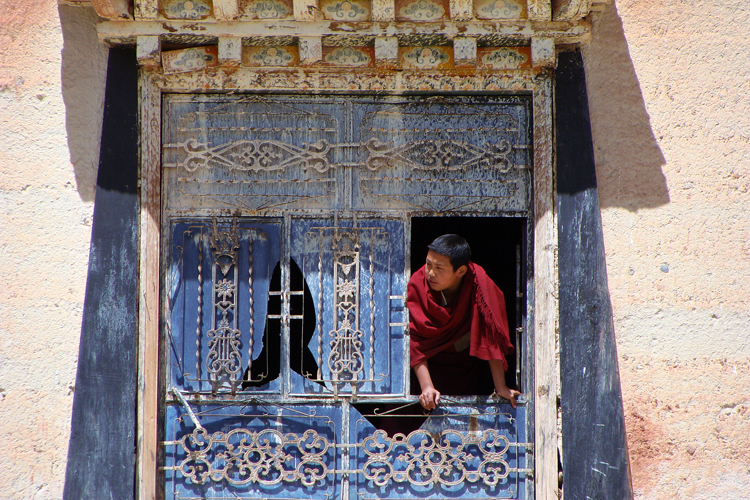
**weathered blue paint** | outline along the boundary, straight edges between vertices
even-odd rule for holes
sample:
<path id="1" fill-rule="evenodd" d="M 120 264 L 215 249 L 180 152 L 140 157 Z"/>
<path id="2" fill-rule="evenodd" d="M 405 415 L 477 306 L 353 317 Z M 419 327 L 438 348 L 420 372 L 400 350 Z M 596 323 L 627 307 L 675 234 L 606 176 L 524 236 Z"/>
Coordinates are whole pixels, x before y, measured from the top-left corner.
<path id="1" fill-rule="evenodd" d="M 556 78 L 556 122 L 559 228 L 559 284 L 562 427 L 563 437 L 563 477 L 565 498 L 571 500 L 616 500 L 632 498 L 626 440 L 614 329 L 606 275 L 606 266 L 584 71 L 580 52 L 560 53 Z"/>
<path id="2" fill-rule="evenodd" d="M 134 499 L 136 423 L 137 275 L 137 236 L 138 232 L 137 205 L 137 69 L 134 49 L 110 49 L 109 55 L 100 158 L 92 230 L 88 274 L 76 378 L 68 456 L 63 497 L 68 500 L 91 498 Z"/>

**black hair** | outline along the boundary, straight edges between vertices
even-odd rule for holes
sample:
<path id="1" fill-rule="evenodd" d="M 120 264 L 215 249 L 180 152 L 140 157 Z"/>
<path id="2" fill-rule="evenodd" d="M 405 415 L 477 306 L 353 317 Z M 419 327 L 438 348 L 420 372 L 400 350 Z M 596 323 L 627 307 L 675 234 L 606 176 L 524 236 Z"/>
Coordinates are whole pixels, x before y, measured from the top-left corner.
<path id="1" fill-rule="evenodd" d="M 445 256 L 449 258 L 454 271 L 463 266 L 469 264 L 471 257 L 471 250 L 467 241 L 462 237 L 456 234 L 445 234 L 435 239 L 428 247 L 428 249 Z"/>

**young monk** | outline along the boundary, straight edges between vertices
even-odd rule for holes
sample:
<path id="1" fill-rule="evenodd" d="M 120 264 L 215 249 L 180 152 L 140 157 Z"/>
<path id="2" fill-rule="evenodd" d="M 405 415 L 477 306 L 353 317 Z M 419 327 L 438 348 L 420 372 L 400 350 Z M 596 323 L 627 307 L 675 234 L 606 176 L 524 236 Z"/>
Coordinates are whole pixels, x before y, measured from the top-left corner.
<path id="1" fill-rule="evenodd" d="M 480 360 L 488 361 L 495 393 L 509 400 L 514 409 L 519 392 L 507 387 L 504 374 L 508 367 L 506 356 L 514 350 L 510 340 L 503 294 L 482 268 L 470 261 L 471 251 L 465 239 L 453 233 L 437 237 L 429 246 L 425 265 L 413 274 L 408 284 L 407 301 L 410 317 L 411 365 L 421 388 L 420 403 L 427 410 L 434 409 L 439 403 L 441 394 L 462 395 L 482 394 L 479 389 L 487 365 Z"/>

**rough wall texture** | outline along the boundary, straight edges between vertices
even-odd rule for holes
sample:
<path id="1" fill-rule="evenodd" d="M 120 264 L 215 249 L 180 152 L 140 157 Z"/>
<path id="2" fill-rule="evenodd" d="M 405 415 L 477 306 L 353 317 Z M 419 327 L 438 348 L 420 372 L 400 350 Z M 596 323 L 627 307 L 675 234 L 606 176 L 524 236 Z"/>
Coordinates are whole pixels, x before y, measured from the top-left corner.
<path id="1" fill-rule="evenodd" d="M 750 246 L 750 220 L 746 212 L 750 197 L 750 45 L 745 35 L 750 18 L 750 4 L 744 0 L 657 1 L 619 0 L 595 19 L 593 41 L 584 50 L 605 240 L 610 292 L 613 305 L 634 487 L 637 498 L 666 499 L 748 498 L 750 494 Z"/>
<path id="2" fill-rule="evenodd" d="M 97 163 L 106 49 L 98 45 L 93 25 L 96 18 L 90 9 L 62 6 L 50 0 L 0 1 L 0 181 L 0 253 L 0 412 L 0 456 L 4 456 L 0 498 L 25 499 L 61 499 L 64 476 L 88 256 L 93 192 Z"/>

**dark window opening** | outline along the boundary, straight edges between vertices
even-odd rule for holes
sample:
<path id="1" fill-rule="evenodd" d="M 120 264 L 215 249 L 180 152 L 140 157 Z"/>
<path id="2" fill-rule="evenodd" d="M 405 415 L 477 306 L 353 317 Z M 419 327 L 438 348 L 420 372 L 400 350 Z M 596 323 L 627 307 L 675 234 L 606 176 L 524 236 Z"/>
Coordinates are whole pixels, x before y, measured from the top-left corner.
<path id="1" fill-rule="evenodd" d="M 428 245 L 438 236 L 451 233 L 458 234 L 467 239 L 472 251 L 472 261 L 483 267 L 504 294 L 510 335 L 515 351 L 507 357 L 508 367 L 506 374 L 506 383 L 509 387 L 523 392 L 520 363 L 523 345 L 521 341 L 521 330 L 525 313 L 525 251 L 526 219 L 505 217 L 420 217 L 412 219 L 411 258 L 410 264 L 412 274 L 424 265 Z M 374 425 L 392 435 L 398 432 L 406 434 L 418 428 L 426 420 L 426 414 L 417 402 L 407 406 L 395 404 L 356 404 L 357 409 Z M 441 391 L 443 396 L 491 395 L 494 389 L 488 362 L 472 358 L 476 362 L 473 366 L 460 368 L 470 370 L 476 381 L 469 389 L 463 388 Z M 436 378 L 440 377 L 439 370 L 448 375 L 442 379 L 449 381 L 452 374 L 450 367 L 431 366 L 430 370 L 436 386 L 440 391 Z M 411 395 L 420 395 L 421 389 L 412 369 L 411 374 Z M 391 416 L 378 416 L 384 413 Z"/>

